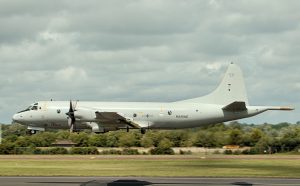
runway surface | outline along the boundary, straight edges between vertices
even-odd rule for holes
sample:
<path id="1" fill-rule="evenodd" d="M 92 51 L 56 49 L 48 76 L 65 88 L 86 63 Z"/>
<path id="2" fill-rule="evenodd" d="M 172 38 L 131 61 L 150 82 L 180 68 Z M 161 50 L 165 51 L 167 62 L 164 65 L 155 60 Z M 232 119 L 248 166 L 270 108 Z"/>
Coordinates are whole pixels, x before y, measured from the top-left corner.
<path id="1" fill-rule="evenodd" d="M 229 185 L 246 186 L 258 185 L 261 186 L 293 186 L 300 185 L 300 179 L 292 179 L 270 178 L 188 178 L 184 177 L 180 178 L 162 178 L 140 177 L 0 177 L 0 185 L 11 186 L 27 186 L 31 185 L 36 186 L 76 186 L 124 186 L 164 186 L 194 186 L 198 185 L 217 186 Z"/>

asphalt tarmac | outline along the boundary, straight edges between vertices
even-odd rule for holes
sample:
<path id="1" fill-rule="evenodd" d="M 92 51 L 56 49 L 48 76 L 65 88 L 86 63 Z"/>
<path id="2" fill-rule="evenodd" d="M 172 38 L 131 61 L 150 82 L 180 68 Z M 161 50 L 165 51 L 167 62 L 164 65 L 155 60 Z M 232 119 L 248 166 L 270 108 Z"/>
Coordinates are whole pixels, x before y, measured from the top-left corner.
<path id="1" fill-rule="evenodd" d="M 27 186 L 31 185 L 36 186 L 95 186 L 152 186 L 197 186 L 195 185 L 204 186 L 204 185 L 211 186 L 226 186 L 230 185 L 243 186 L 252 186 L 256 185 L 263 186 L 300 186 L 300 179 L 265 178 L 189 178 L 185 177 L 175 178 L 171 178 L 131 177 L 0 177 L 0 185 L 11 186 Z"/>

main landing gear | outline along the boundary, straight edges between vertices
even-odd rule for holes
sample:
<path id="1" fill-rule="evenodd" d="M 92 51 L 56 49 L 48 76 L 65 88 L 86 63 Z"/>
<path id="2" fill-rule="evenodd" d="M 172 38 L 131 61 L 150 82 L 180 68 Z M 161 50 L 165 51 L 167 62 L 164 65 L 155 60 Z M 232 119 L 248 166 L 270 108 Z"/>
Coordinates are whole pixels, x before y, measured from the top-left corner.
<path id="1" fill-rule="evenodd" d="M 146 128 L 140 128 L 140 130 L 141 134 L 145 134 L 146 132 Z M 126 132 L 129 132 L 130 130 L 129 126 L 126 127 Z"/>
<path id="2" fill-rule="evenodd" d="M 125 128 L 125 127 L 121 129 L 126 130 L 127 133 L 131 131 L 129 130 L 139 129 L 141 133 L 141 134 L 145 134 L 147 130 L 148 129 L 150 128 L 132 128 L 128 126 Z M 118 130 L 118 129 L 117 128 L 117 130 Z"/>

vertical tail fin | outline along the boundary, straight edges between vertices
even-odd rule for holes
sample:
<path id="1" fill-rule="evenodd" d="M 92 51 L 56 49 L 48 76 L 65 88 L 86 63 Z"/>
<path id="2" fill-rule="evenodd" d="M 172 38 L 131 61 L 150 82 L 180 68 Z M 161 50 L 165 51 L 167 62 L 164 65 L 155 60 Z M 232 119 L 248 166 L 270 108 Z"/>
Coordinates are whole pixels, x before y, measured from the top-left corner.
<path id="1" fill-rule="evenodd" d="M 236 65 L 232 63 L 231 63 L 228 68 L 223 79 L 217 88 L 211 93 L 205 96 L 197 98 L 186 100 L 182 100 L 185 102 L 194 102 L 212 104 L 227 105 L 233 102 L 245 102 L 246 105 L 248 105 L 248 100 L 242 72 L 240 68 Z"/>

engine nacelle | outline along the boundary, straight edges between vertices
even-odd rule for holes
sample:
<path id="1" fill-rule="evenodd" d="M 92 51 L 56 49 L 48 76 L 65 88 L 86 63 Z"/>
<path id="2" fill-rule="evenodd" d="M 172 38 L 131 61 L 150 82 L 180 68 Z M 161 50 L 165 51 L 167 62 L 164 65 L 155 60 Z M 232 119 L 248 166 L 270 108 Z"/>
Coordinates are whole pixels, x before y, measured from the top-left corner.
<path id="1" fill-rule="evenodd" d="M 95 120 L 95 115 L 94 111 L 88 109 L 84 109 L 80 108 L 79 109 L 75 111 L 75 117 L 76 119 L 84 122 L 84 121 L 89 122 L 91 122 Z"/>

